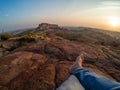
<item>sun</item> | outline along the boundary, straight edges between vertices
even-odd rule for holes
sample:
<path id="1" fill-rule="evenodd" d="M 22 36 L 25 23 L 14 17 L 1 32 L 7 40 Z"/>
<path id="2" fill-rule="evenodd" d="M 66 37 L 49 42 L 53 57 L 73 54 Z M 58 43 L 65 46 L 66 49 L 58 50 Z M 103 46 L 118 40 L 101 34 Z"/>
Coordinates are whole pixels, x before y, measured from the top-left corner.
<path id="1" fill-rule="evenodd" d="M 117 17 L 112 17 L 114 16 L 110 17 L 109 18 L 109 25 L 115 27 L 119 26 L 120 22 L 119 24 L 119 18 Z"/>
<path id="2" fill-rule="evenodd" d="M 119 22 L 117 18 L 112 18 L 109 22 L 110 25 L 115 27 L 119 25 Z"/>

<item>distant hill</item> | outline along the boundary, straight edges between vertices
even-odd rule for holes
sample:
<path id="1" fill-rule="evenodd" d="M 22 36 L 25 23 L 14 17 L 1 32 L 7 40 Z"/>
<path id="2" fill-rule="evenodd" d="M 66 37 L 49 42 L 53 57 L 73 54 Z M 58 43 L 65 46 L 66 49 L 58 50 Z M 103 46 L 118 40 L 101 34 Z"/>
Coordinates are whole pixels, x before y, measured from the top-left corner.
<path id="1" fill-rule="evenodd" d="M 15 35 L 16 35 L 30 31 L 31 31 L 36 28 L 28 28 L 26 29 L 21 29 L 8 32 Z"/>
<path id="2" fill-rule="evenodd" d="M 116 38 L 120 39 L 120 32 L 117 31 L 113 31 L 100 29 L 87 27 L 69 27 L 65 26 L 67 27 L 63 27 L 69 30 L 79 30 L 77 31 L 82 30 L 90 30 L 104 33 Z"/>

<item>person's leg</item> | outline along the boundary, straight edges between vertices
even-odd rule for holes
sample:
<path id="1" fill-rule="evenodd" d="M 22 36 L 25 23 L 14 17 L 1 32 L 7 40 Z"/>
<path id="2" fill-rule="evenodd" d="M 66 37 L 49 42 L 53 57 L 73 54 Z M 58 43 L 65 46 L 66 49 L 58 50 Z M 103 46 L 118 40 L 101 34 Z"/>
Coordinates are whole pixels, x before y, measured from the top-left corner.
<path id="1" fill-rule="evenodd" d="M 70 70 L 71 74 L 72 72 L 74 76 L 75 75 L 86 90 L 120 90 L 120 83 L 110 80 L 104 77 L 98 75 L 82 67 L 82 63 L 84 55 L 83 54 L 79 56 L 74 64 L 71 66 Z"/>
<path id="2" fill-rule="evenodd" d="M 73 75 L 72 75 L 66 79 L 56 90 L 85 90 L 81 84 L 80 83 L 78 79 Z"/>

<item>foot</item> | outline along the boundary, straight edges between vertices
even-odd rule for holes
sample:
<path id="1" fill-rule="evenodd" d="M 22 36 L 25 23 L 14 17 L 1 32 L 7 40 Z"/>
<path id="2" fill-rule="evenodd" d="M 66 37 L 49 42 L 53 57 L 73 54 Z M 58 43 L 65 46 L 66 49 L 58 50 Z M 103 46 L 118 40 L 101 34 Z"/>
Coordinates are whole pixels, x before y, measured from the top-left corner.
<path id="1" fill-rule="evenodd" d="M 82 63 L 84 58 L 84 54 L 80 54 L 82 55 L 78 56 L 74 64 L 69 68 L 69 72 L 72 73 L 75 69 L 80 68 L 82 68 Z"/>

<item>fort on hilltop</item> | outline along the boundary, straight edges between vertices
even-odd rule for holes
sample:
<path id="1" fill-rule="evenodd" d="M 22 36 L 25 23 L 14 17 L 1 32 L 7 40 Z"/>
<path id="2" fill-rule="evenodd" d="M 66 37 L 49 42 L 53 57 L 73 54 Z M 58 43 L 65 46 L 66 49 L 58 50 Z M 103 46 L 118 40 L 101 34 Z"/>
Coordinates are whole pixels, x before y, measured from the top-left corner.
<path id="1" fill-rule="evenodd" d="M 47 30 L 56 29 L 60 29 L 60 27 L 56 24 L 43 23 L 42 23 L 38 25 L 37 30 Z"/>

